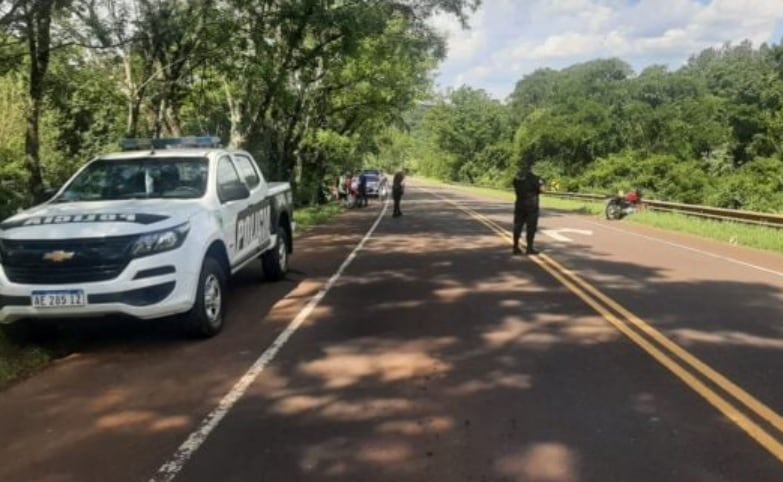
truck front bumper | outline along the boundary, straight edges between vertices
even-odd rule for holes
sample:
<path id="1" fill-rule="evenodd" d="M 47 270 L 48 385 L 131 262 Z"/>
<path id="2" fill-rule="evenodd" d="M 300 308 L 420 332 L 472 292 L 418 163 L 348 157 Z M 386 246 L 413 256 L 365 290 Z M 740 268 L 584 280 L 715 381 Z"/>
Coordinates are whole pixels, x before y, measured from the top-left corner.
<path id="1" fill-rule="evenodd" d="M 0 265 L 0 323 L 9 323 L 22 318 L 79 318 L 112 315 L 123 315 L 141 319 L 152 319 L 174 315 L 188 311 L 194 303 L 199 266 L 191 266 L 180 256 L 174 256 L 169 252 L 132 260 L 117 278 L 106 281 L 77 284 L 60 284 L 56 285 L 11 283 Z M 33 292 L 58 292 L 77 291 L 84 294 L 85 303 L 81 306 L 33 307 Z"/>

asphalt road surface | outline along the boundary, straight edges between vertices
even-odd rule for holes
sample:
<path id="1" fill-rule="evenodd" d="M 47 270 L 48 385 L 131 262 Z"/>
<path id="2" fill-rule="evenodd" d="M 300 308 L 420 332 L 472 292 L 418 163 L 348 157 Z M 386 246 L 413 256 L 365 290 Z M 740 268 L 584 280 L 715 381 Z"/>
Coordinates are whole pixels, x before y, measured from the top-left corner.
<path id="1" fill-rule="evenodd" d="M 474 482 L 783 481 L 783 398 L 779 372 L 783 358 L 783 257 L 632 225 L 554 211 L 543 211 L 538 237 L 539 257 L 512 257 L 509 240 L 511 204 L 420 184 L 410 186 L 403 202 L 403 217 L 395 218 L 376 201 L 367 209 L 353 210 L 299 238 L 288 280 L 274 284 L 260 282 L 260 268 L 249 269 L 233 282 L 228 323 L 220 337 L 200 342 L 181 340 L 170 326 L 153 323 L 73 323 L 78 352 L 0 393 L 0 481 L 239 481 Z"/>

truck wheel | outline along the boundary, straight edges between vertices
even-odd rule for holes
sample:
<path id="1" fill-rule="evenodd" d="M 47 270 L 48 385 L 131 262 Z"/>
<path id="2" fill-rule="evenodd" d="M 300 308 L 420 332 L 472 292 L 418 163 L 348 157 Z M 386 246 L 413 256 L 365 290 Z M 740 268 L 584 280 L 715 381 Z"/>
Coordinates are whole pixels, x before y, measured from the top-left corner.
<path id="1" fill-rule="evenodd" d="M 288 257 L 289 243 L 287 231 L 280 226 L 277 232 L 275 248 L 269 250 L 262 254 L 262 262 L 264 273 L 267 279 L 271 281 L 277 281 L 284 278 L 288 270 Z"/>
<path id="2" fill-rule="evenodd" d="M 226 278 L 220 265 L 213 257 L 207 257 L 204 261 L 199 277 L 197 294 L 195 302 L 190 311 L 185 314 L 182 321 L 184 331 L 191 336 L 201 338 L 206 338 L 214 336 L 222 329 L 224 320 Z"/>

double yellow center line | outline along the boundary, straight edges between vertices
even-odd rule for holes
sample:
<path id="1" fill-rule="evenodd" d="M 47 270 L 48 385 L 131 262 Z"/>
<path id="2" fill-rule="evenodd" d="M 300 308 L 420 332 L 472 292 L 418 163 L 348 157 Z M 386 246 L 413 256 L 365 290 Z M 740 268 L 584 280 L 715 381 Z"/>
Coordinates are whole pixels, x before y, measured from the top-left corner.
<path id="1" fill-rule="evenodd" d="M 660 332 L 631 312 L 546 254 L 528 257 L 540 267 L 549 273 L 617 329 L 661 364 L 749 435 L 779 460 L 783 463 L 783 444 L 778 440 L 783 434 L 783 418 L 771 409 L 724 376 L 672 341 Z M 497 223 L 483 215 L 450 199 L 436 195 L 487 227 L 509 243 L 514 242 L 511 234 Z M 759 417 L 777 431 L 775 436 L 770 433 L 775 431 L 761 426 L 750 417 Z"/>

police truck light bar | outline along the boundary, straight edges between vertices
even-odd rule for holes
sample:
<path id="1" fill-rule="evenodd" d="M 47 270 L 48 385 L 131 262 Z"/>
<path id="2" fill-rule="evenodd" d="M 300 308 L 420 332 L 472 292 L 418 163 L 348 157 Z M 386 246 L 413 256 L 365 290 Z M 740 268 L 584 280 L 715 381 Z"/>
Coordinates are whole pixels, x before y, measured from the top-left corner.
<path id="1" fill-rule="evenodd" d="M 152 139 L 144 138 L 126 139 L 122 140 L 121 144 L 122 150 L 126 151 L 133 150 L 148 150 L 172 148 L 209 148 L 220 147 L 220 138 L 216 136 L 193 136 L 189 137 L 164 138 Z"/>

